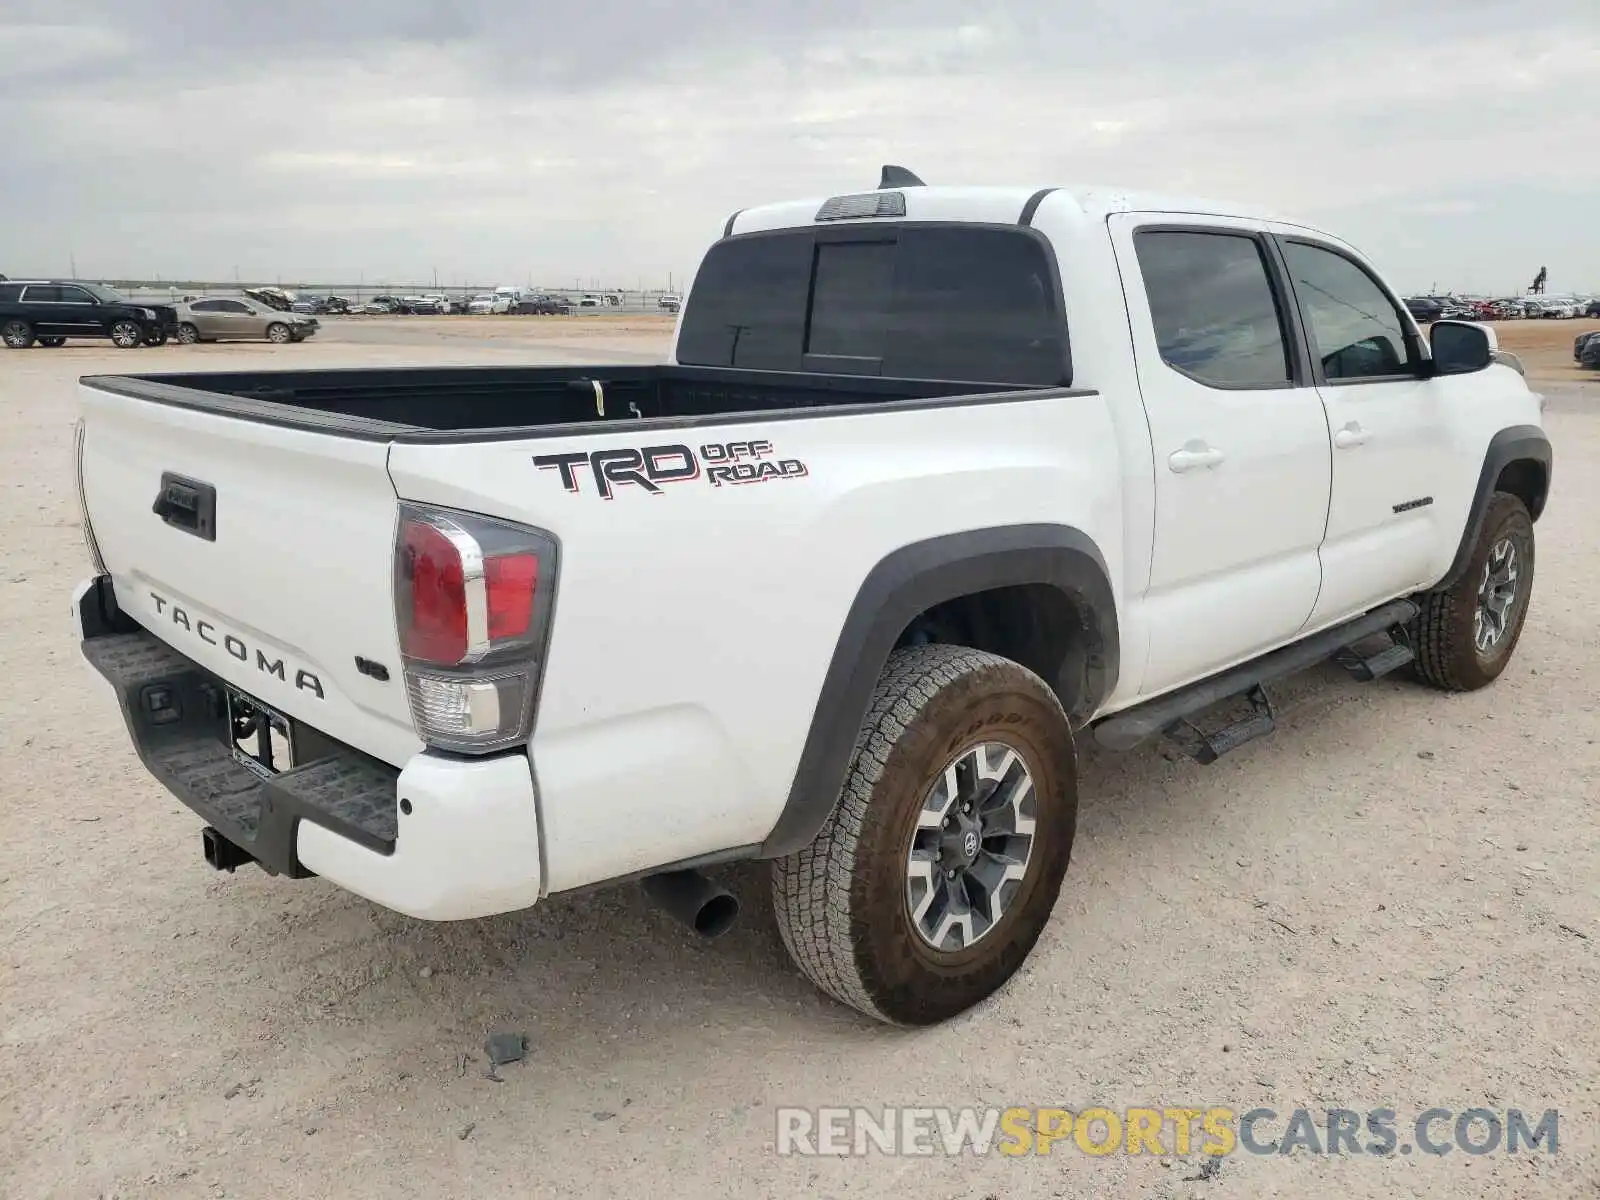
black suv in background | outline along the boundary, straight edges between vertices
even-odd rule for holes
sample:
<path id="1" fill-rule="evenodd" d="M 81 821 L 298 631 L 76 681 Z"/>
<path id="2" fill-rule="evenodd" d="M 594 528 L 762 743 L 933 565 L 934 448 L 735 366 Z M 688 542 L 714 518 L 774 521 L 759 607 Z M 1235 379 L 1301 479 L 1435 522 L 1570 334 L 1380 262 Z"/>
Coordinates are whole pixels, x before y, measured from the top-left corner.
<path id="1" fill-rule="evenodd" d="M 1408 297 L 1404 302 L 1408 310 L 1415 320 L 1423 325 L 1440 320 L 1443 315 L 1443 305 L 1438 301 L 1429 297 Z"/>
<path id="2" fill-rule="evenodd" d="M 13 280 L 0 283 L 0 340 L 8 349 L 26 349 L 36 344 L 58 348 L 70 337 L 108 338 L 121 349 L 163 344 L 177 331 L 177 315 L 174 307 L 133 301 L 105 285 L 67 280 Z"/>
<path id="3" fill-rule="evenodd" d="M 511 312 L 524 315 L 569 315 L 572 306 L 564 300 L 547 294 L 540 294 L 519 300 L 513 305 Z"/>

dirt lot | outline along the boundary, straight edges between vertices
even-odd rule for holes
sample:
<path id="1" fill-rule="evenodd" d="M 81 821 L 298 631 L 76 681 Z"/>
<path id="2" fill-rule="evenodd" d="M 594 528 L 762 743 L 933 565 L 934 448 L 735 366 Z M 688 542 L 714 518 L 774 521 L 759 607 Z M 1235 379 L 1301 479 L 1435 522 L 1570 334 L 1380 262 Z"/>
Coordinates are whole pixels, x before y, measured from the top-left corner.
<path id="1" fill-rule="evenodd" d="M 1558 480 L 1540 536 L 1537 597 L 1517 659 L 1495 688 L 1448 698 L 1402 681 L 1360 686 L 1328 667 L 1283 688 L 1284 728 L 1207 769 L 1146 752 L 1085 757 L 1081 836 L 1056 918 L 1020 978 L 980 1011 L 930 1032 L 887 1032 L 820 998 L 789 964 L 769 923 L 763 871 L 730 871 L 751 918 L 722 941 L 698 945 L 630 889 L 556 900 L 525 914 L 445 926 L 406 920 L 315 880 L 291 885 L 250 870 L 218 877 L 201 863 L 197 821 L 139 768 L 112 705 L 79 661 L 66 602 L 88 565 L 78 534 L 69 447 L 78 374 L 214 366 L 651 358 L 664 346 L 664 321 L 594 320 L 340 322 L 307 346 L 38 350 L 0 355 L 0 666 L 0 947 L 0 1196 L 658 1196 L 1201 1197 L 1581 1196 L 1599 1192 L 1600 843 L 1593 820 L 1600 765 L 1595 596 L 1600 590 L 1600 380 L 1569 369 L 1576 322 L 1513 322 L 1501 334 L 1548 387 Z M 1559 1154 L 1337 1159 L 1235 1155 L 1204 1177 L 1198 1159 L 1091 1157 L 1063 1144 L 1049 1158 L 805 1160 L 773 1153 L 776 1105 L 1143 1105 L 1396 1108 L 1403 1123 L 1429 1107 L 1560 1110 Z M 482 1039 L 495 1028 L 527 1032 L 529 1058 L 486 1080 Z"/>

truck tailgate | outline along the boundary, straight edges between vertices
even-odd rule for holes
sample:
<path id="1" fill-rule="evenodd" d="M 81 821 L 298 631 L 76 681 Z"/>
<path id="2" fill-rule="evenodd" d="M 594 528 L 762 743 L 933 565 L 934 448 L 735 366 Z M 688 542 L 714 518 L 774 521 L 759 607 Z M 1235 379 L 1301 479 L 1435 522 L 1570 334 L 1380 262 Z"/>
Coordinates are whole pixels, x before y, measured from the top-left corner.
<path id="1" fill-rule="evenodd" d="M 400 767 L 422 747 L 411 720 L 402 675 L 393 604 L 393 554 L 397 501 L 387 470 L 388 443 L 289 428 L 137 399 L 85 385 L 80 389 L 85 423 L 82 470 L 85 501 L 95 540 L 124 611 L 173 647 L 255 699 L 381 760 Z M 167 519 L 154 510 L 170 482 L 177 482 L 180 506 L 198 498 L 203 513 L 214 490 L 214 517 L 196 531 L 186 511 Z"/>

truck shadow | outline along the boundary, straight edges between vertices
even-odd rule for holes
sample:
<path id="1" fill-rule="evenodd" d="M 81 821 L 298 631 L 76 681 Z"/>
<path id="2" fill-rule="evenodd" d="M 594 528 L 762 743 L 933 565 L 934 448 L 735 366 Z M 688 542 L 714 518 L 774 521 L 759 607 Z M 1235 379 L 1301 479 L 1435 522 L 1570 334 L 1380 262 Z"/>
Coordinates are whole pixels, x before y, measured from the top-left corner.
<path id="1" fill-rule="evenodd" d="M 620 1055 L 636 1055 L 640 1044 L 689 1037 L 702 1046 L 704 1029 L 758 1031 L 778 1026 L 824 1045 L 923 1036 L 878 1025 L 820 995 L 791 963 L 774 926 L 765 864 L 739 864 L 713 873 L 741 898 L 742 914 L 732 931 L 714 941 L 702 939 L 655 908 L 636 884 L 551 899 L 527 912 L 445 925 L 410 920 L 314 881 L 318 901 L 283 917 L 306 934 L 263 945 L 311 1013 L 356 1017 L 365 1006 L 450 1033 L 464 1053 L 475 1053 L 489 1028 L 525 1026 L 536 1045 L 628 1043 Z M 1275 791 L 1270 781 L 1303 775 L 1306 758 L 1361 744 L 1374 723 L 1370 706 L 1396 711 L 1416 704 L 1422 693 L 1409 685 L 1356 685 L 1334 667 L 1309 672 L 1280 689 L 1280 732 L 1205 768 L 1151 745 L 1123 754 L 1081 749 L 1079 835 L 1062 902 L 1024 974 L 1053 972 L 1056 949 L 1099 941 L 1120 891 L 1149 887 L 1143 864 L 1180 859 L 1244 792 L 1255 805 L 1303 804 L 1301 796 Z M 1015 985 L 951 1026 L 984 1019 L 984 1010 L 1006 1003 Z M 304 950 L 321 943 L 328 951 L 304 957 Z M 1074 1004 L 1071 983 L 1057 1002 Z"/>

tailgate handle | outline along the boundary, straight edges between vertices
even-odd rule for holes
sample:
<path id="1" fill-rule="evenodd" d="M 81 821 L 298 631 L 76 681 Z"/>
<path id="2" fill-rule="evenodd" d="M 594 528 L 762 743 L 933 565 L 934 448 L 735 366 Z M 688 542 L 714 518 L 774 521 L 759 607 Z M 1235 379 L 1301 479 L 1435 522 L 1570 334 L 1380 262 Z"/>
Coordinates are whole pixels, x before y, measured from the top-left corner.
<path id="1" fill-rule="evenodd" d="M 169 472 L 162 473 L 160 490 L 151 510 L 168 525 L 214 543 L 216 534 L 215 521 L 216 492 L 214 486 Z"/>

